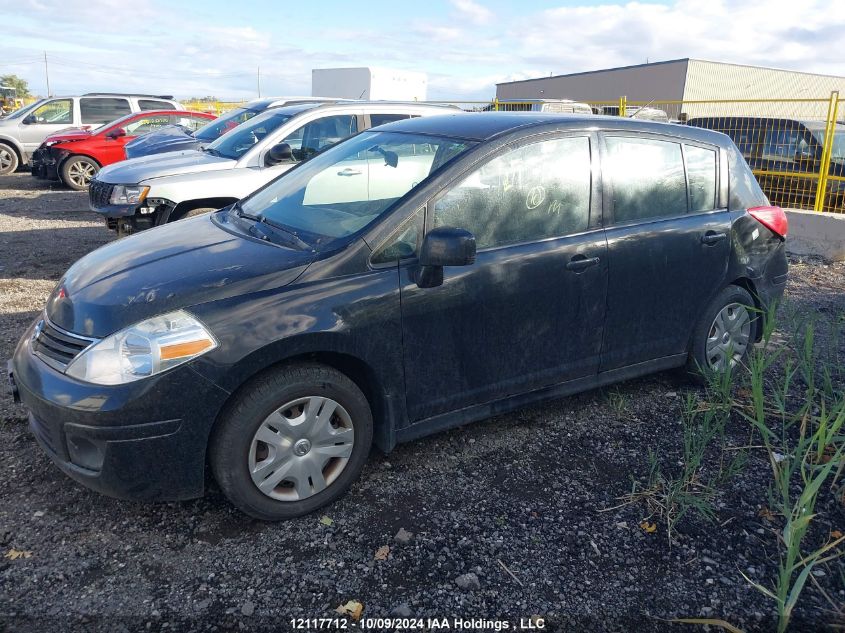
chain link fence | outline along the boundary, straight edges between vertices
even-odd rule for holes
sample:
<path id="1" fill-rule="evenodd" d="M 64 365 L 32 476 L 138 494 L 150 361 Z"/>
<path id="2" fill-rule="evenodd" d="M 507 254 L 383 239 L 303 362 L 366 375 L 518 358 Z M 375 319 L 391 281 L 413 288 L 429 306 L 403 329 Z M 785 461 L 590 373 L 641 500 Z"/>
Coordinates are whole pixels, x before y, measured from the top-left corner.
<path id="1" fill-rule="evenodd" d="M 701 127 L 725 133 L 736 143 L 772 203 L 787 208 L 845 213 L 845 106 L 837 91 L 821 98 L 742 100 L 701 100 L 687 101 L 669 100 L 629 101 L 623 96 L 613 101 L 587 102 L 558 99 L 543 99 L 519 101 L 479 101 L 445 100 L 424 102 L 456 106 L 466 112 L 541 112 L 617 116 Z M 243 106 L 245 102 L 196 101 L 183 104 L 188 108 L 219 115 L 229 110 Z"/>

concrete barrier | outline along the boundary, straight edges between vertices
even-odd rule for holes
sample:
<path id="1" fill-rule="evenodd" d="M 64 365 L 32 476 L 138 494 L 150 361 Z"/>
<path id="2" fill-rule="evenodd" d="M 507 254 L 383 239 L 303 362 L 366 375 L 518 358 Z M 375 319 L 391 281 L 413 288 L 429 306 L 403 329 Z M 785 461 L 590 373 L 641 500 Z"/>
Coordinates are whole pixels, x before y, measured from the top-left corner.
<path id="1" fill-rule="evenodd" d="M 786 242 L 788 252 L 797 255 L 812 255 L 819 256 L 831 261 L 845 261 L 845 214 L 824 213 L 802 210 L 786 210 L 788 221 L 788 236 Z"/>

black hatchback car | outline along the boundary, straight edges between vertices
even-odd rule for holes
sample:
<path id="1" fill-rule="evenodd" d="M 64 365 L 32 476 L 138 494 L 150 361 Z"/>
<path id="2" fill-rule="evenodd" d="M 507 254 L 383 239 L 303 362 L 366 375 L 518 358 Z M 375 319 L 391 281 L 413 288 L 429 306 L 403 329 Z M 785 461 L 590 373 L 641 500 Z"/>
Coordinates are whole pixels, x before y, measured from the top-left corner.
<path id="1" fill-rule="evenodd" d="M 687 365 L 718 370 L 740 361 L 760 334 L 758 314 L 782 294 L 787 275 L 785 214 L 768 203 L 729 137 L 707 130 L 609 117 L 486 113 L 413 119 L 382 126 L 338 144 L 229 208 L 112 243 L 82 258 L 70 268 L 18 345 L 9 369 L 39 443 L 61 469 L 75 479 L 106 494 L 127 498 L 184 499 L 203 494 L 207 464 L 226 496 L 246 513 L 266 520 L 305 514 L 339 497 L 359 475 L 373 443 L 387 452 L 394 444 L 525 405 L 660 370 Z"/>

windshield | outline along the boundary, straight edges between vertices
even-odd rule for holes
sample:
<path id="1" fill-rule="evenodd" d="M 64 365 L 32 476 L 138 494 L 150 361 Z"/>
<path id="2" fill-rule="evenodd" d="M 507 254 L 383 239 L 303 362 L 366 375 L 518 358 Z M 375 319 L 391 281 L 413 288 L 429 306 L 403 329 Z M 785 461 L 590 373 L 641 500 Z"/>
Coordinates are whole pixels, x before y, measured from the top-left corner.
<path id="1" fill-rule="evenodd" d="M 16 111 L 11 113 L 4 117 L 7 120 L 14 119 L 22 117 L 34 109 L 45 101 L 43 99 L 24 107 Z"/>
<path id="2" fill-rule="evenodd" d="M 213 154 L 233 159 L 238 159 L 251 149 L 254 145 L 258 143 L 293 116 L 289 113 L 285 113 L 280 110 L 270 110 L 225 133 L 207 147 Z"/>
<path id="3" fill-rule="evenodd" d="M 323 152 L 287 175 L 274 181 L 242 202 L 242 212 L 279 227 L 314 245 L 324 244 L 350 235 L 364 228 L 406 194 L 425 180 L 431 173 L 468 149 L 472 144 L 466 141 L 440 137 L 392 132 L 367 132 L 351 138 Z"/>
<path id="4" fill-rule="evenodd" d="M 845 126 L 837 124 L 835 128 L 831 150 L 831 160 L 835 162 L 845 162 Z M 824 146 L 825 129 L 821 127 L 816 127 L 810 129 L 820 146 Z"/>
<path id="5" fill-rule="evenodd" d="M 194 135 L 196 139 L 207 142 L 214 141 L 222 135 L 257 115 L 259 111 L 243 108 L 239 108 L 229 112 L 210 122 L 199 129 Z"/>

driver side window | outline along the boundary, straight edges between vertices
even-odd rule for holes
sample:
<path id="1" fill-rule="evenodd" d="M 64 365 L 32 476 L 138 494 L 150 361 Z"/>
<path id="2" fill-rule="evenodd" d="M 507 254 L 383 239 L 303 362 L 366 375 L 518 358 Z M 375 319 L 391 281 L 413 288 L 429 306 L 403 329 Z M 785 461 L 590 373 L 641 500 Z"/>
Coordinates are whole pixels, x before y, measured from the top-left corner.
<path id="1" fill-rule="evenodd" d="M 32 114 L 35 124 L 67 124 L 69 125 L 73 123 L 73 101 L 69 99 L 61 99 L 48 102 L 35 110 Z"/>
<path id="2" fill-rule="evenodd" d="M 301 161 L 306 160 L 332 145 L 358 132 L 357 116 L 353 115 L 339 115 L 320 118 L 309 123 L 300 128 L 281 141 L 290 145 L 295 161 Z"/>

